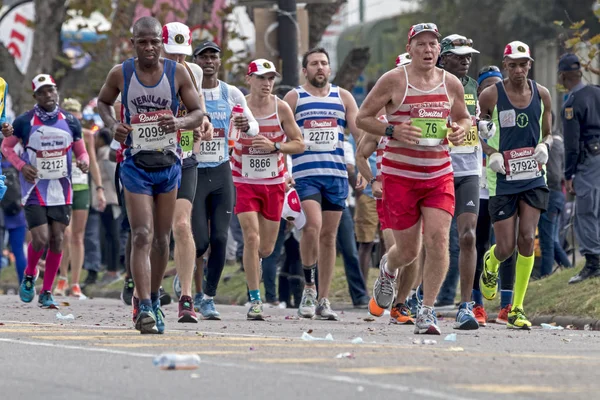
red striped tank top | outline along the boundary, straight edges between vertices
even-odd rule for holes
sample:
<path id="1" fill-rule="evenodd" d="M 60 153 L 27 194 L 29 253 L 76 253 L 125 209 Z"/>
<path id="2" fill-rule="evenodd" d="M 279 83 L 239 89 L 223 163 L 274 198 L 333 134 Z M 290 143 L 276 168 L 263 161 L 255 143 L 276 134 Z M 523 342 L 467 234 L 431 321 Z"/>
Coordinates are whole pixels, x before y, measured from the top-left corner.
<path id="1" fill-rule="evenodd" d="M 390 138 L 385 149 L 382 159 L 382 173 L 386 175 L 392 175 L 408 179 L 421 180 L 435 179 L 453 173 L 451 160 L 446 139 L 443 144 L 434 146 L 412 145 L 406 144 Z M 387 114 L 387 118 L 390 124 L 397 125 L 411 120 L 411 109 L 428 108 L 442 109 L 449 114 L 451 106 L 445 83 L 446 72 L 444 70 L 443 81 L 432 90 L 424 91 L 417 88 L 410 84 L 406 67 L 403 67 L 406 75 L 407 86 L 403 102 L 393 114 Z"/>
<path id="2" fill-rule="evenodd" d="M 381 137 L 378 143 L 376 150 L 376 165 L 377 173 L 376 177 L 378 178 L 381 176 L 382 162 L 383 154 L 389 140 L 389 137 L 385 136 Z"/>
<path id="3" fill-rule="evenodd" d="M 235 144 L 234 150 L 232 156 L 232 174 L 234 183 L 260 184 L 265 185 L 285 183 L 285 163 L 284 155 L 280 152 L 273 152 L 263 151 L 252 147 L 252 137 L 242 134 L 240 138 Z M 277 100 L 275 97 L 275 113 L 267 117 L 261 118 L 255 117 L 259 125 L 259 134 L 267 138 L 273 142 L 279 142 L 281 143 L 285 141 L 285 134 L 279 119 L 277 107 Z"/>

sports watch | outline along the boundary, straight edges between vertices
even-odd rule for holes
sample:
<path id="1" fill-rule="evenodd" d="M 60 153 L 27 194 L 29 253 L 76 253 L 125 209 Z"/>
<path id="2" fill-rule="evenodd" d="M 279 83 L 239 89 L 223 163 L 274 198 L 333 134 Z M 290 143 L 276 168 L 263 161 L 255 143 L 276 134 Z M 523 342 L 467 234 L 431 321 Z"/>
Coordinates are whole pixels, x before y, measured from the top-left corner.
<path id="1" fill-rule="evenodd" d="M 279 142 L 275 142 L 274 145 L 275 151 L 278 152 L 281 150 L 281 144 Z"/>
<path id="2" fill-rule="evenodd" d="M 386 127 L 385 134 L 388 137 L 392 137 L 394 132 L 394 125 L 391 125 L 391 124 Z"/>

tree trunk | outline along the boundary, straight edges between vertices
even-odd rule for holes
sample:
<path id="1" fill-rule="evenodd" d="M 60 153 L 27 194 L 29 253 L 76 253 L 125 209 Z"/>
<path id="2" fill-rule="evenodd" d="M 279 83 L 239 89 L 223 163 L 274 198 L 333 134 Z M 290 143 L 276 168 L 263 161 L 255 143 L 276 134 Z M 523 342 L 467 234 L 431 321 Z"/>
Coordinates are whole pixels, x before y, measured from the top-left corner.
<path id="1" fill-rule="evenodd" d="M 308 12 L 309 20 L 309 48 L 315 47 L 320 42 L 324 32 L 331 23 L 334 15 L 342 4 L 346 3 L 348 0 L 336 0 L 336 3 L 326 4 L 308 4 L 306 8 Z"/>
<path id="2" fill-rule="evenodd" d="M 370 51 L 369 47 L 362 47 L 358 48 L 353 48 L 343 61 L 338 70 L 338 72 L 332 83 L 351 91 L 359 77 L 368 64 L 370 57 Z"/>
<path id="3" fill-rule="evenodd" d="M 209 20 L 213 8 L 214 0 L 191 0 L 189 8 L 187 14 L 186 24 L 191 28 L 197 25 L 204 24 Z"/>

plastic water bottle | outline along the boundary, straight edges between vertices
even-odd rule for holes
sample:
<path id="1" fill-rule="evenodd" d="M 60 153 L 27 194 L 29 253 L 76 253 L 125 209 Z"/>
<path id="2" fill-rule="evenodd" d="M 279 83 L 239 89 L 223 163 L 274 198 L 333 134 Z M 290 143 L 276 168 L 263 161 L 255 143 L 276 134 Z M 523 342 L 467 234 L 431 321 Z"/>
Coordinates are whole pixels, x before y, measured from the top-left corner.
<path id="1" fill-rule="evenodd" d="M 190 370 L 197 369 L 199 366 L 201 361 L 199 355 L 195 354 L 184 354 L 166 353 L 154 358 L 153 364 L 163 370 Z"/>
<path id="2" fill-rule="evenodd" d="M 236 104 L 232 109 L 231 117 L 230 121 L 229 130 L 229 139 L 233 141 L 238 141 L 241 135 L 241 130 L 235 127 L 234 123 L 233 122 L 235 118 L 239 116 L 243 116 L 244 109 L 243 108 L 240 104 Z"/>

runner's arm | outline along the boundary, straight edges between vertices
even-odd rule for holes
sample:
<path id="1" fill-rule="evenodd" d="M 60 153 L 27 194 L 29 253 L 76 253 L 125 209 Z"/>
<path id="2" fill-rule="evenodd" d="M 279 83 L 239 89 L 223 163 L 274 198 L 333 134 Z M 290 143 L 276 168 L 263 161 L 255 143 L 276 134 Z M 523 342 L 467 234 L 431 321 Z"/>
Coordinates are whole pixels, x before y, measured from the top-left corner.
<path id="1" fill-rule="evenodd" d="M 356 126 L 361 129 L 371 134 L 378 136 L 385 136 L 386 128 L 388 124 L 383 124 L 377 119 L 380 114 L 380 110 L 385 109 L 386 105 L 392 101 L 392 92 L 393 88 L 403 93 L 405 89 L 402 86 L 406 84 L 398 85 L 398 81 L 391 75 L 392 71 L 389 71 L 378 80 L 363 102 L 356 116 Z"/>
<path id="2" fill-rule="evenodd" d="M 491 120 L 497 101 L 497 89 L 495 85 L 493 85 L 483 90 L 478 99 L 480 108 L 480 120 Z M 485 154 L 489 156 L 498 151 L 482 140 L 480 142 L 482 145 L 482 150 Z"/>
<path id="3" fill-rule="evenodd" d="M 346 116 L 347 126 L 355 141 L 358 144 L 363 136 L 364 136 L 365 132 L 357 127 L 356 123 L 356 119 L 358 112 L 358 107 L 356 102 L 354 98 L 349 91 L 344 89 L 340 88 L 340 95 L 345 107 L 346 111 Z"/>
<path id="4" fill-rule="evenodd" d="M 362 138 L 362 139 L 358 145 L 356 153 L 356 165 L 359 171 L 362 176 L 367 182 L 371 181 L 373 177 L 371 169 L 368 160 L 373 153 L 377 148 L 378 141 L 378 137 L 368 134 Z"/>
<path id="5" fill-rule="evenodd" d="M 206 114 L 201 108 L 201 104 L 197 89 L 193 84 L 191 77 L 184 66 L 177 64 L 176 69 L 176 74 L 175 78 L 179 85 L 179 94 L 183 103 L 186 107 L 187 113 L 185 116 L 177 118 L 178 126 L 179 129 L 194 129 L 200 126 Z"/>
<path id="6" fill-rule="evenodd" d="M 103 185 L 99 166 L 97 160 L 95 149 L 95 138 L 94 134 L 91 130 L 87 129 L 83 129 L 84 140 L 87 149 L 89 149 L 88 153 L 89 159 L 89 170 L 93 180 L 97 187 L 103 187 Z"/>
<path id="7" fill-rule="evenodd" d="M 15 120 L 13 125 L 14 133 L 10 136 L 3 139 L 1 148 L 4 156 L 16 169 L 20 171 L 26 164 L 26 162 L 20 158 L 17 154 L 14 149 L 21 139 L 24 132 L 29 129 L 29 124 L 24 120 L 26 119 L 22 116 Z"/>
<path id="8" fill-rule="evenodd" d="M 99 93 L 97 101 L 98 111 L 100 116 L 104 123 L 105 127 L 109 129 L 114 134 L 113 127 L 119 122 L 116 118 L 114 106 L 116 100 L 120 92 L 120 83 L 123 79 L 122 66 L 117 64 L 109 73 L 106 80 Z"/>
<path id="9" fill-rule="evenodd" d="M 304 152 L 305 146 L 301 132 L 296 122 L 293 114 L 289 106 L 286 102 L 281 100 L 276 97 L 278 104 L 279 115 L 281 119 L 282 126 L 287 137 L 287 142 L 281 142 L 281 152 L 287 154 L 298 154 Z"/>
<path id="10" fill-rule="evenodd" d="M 294 115 L 296 111 L 298 96 L 297 92 L 295 90 L 291 90 L 286 93 L 286 94 L 283 99 L 290 107 L 291 111 L 292 111 L 292 115 Z"/>
<path id="11" fill-rule="evenodd" d="M 538 90 L 540 93 L 541 98 L 544 107 L 544 111 L 542 117 L 542 142 L 548 145 L 548 151 L 552 146 L 553 141 L 552 130 L 552 105 L 551 96 L 547 88 L 538 84 Z"/>
<path id="12" fill-rule="evenodd" d="M 246 99 L 242 92 L 235 86 L 229 85 L 228 87 L 230 100 L 232 105 L 240 104 L 244 110 L 243 114 L 248 121 L 249 130 L 245 133 L 249 136 L 254 136 L 258 135 L 259 129 L 259 125 L 248 106 Z"/>

